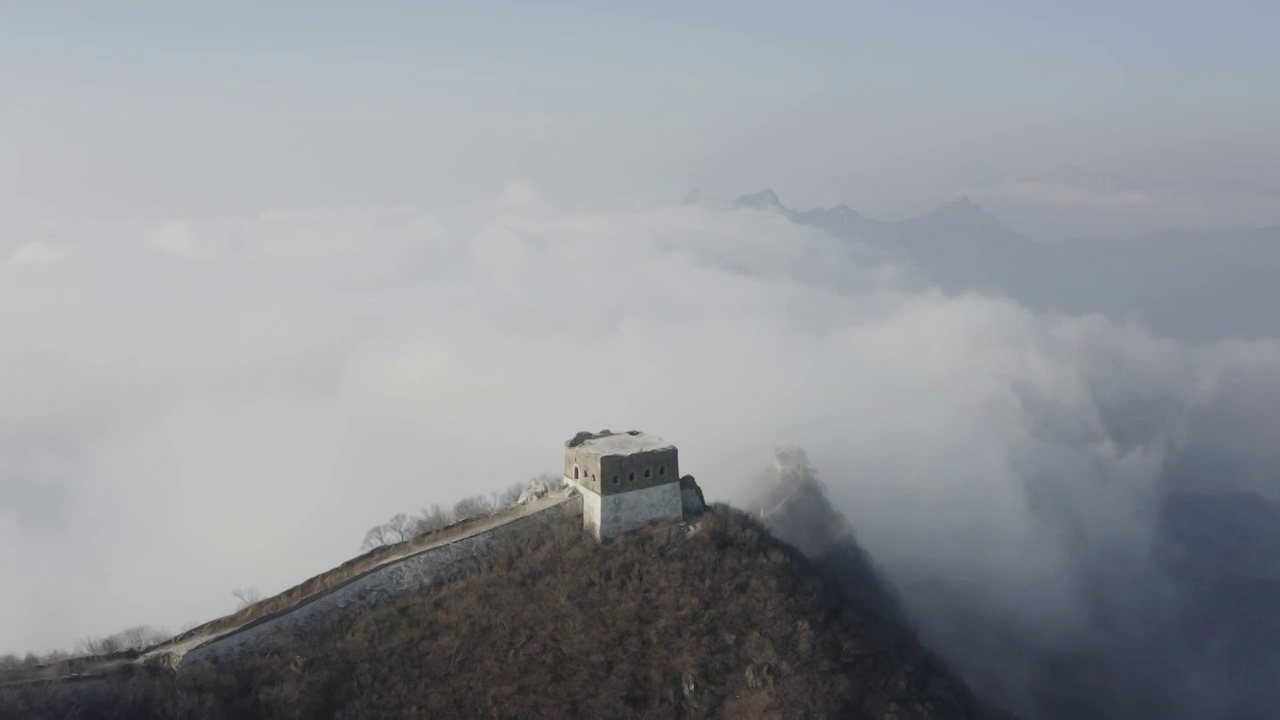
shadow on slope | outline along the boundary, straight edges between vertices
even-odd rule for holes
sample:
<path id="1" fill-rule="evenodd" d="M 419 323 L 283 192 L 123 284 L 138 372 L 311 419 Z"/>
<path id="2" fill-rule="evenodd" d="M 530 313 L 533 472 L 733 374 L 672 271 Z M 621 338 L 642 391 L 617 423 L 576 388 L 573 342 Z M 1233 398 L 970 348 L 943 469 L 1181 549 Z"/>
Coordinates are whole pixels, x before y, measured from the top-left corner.
<path id="1" fill-rule="evenodd" d="M 1274 610 L 1280 599 L 1280 565 L 1274 552 L 1280 541 L 1280 503 L 1256 493 L 1214 488 L 1201 475 L 1213 467 L 1227 467 L 1226 459 L 1197 448 L 1193 462 L 1183 457 L 1168 474 L 1148 563 L 1135 566 L 1109 556 L 1089 557 L 1083 596 L 1090 624 L 1065 642 L 1043 642 L 985 603 L 956 593 L 943 581 L 890 586 L 855 540 L 851 529 L 831 503 L 802 450 L 782 449 L 757 507 L 771 531 L 796 545 L 835 576 L 863 604 L 904 625 L 927 620 L 929 644 L 987 700 L 1031 717 L 1067 720 L 1078 718 L 1273 718 L 1280 667 L 1280 624 Z M 912 600 L 910 620 L 903 613 L 899 590 Z"/>

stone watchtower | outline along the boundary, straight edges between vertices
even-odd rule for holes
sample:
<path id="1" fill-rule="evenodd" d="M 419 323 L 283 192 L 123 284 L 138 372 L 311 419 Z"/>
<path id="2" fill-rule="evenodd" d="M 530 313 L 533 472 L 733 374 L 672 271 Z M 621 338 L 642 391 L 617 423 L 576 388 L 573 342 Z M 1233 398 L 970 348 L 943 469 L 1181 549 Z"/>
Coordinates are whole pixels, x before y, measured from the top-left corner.
<path id="1" fill-rule="evenodd" d="M 579 490 L 583 497 L 584 526 L 599 540 L 635 529 L 653 520 L 682 518 L 682 499 L 676 447 L 659 438 L 636 431 L 616 433 L 605 430 L 598 433 L 580 432 L 566 443 L 564 481 Z"/>

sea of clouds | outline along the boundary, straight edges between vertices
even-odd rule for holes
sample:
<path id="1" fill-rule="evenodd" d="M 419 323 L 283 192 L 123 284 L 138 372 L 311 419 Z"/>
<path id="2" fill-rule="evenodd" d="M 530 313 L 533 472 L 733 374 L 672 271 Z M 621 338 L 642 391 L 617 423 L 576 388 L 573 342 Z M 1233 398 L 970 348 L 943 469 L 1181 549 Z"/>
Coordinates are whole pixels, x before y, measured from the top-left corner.
<path id="1" fill-rule="evenodd" d="M 1280 343 L 1267 339 L 1191 347 L 1103 317 L 1041 316 L 998 296 L 941 294 L 921 275 L 859 246 L 765 213 L 682 206 L 595 213 L 562 210 L 518 182 L 493 199 L 444 210 L 397 207 L 274 211 L 251 217 L 61 224 L 6 229 L 0 241 L 0 653 L 68 647 L 75 638 L 144 623 L 178 626 L 233 610 L 232 587 L 277 591 L 354 555 L 365 530 L 395 513 L 495 490 L 560 466 L 563 440 L 582 429 L 645 429 L 675 443 L 709 498 L 746 503 L 755 477 L 779 444 L 802 444 L 865 547 L 903 592 L 927 642 L 955 646 L 940 596 L 979 603 L 1027 643 L 1068 647 L 1089 642 L 1100 581 L 1115 603 L 1160 601 L 1162 584 L 1149 558 L 1166 471 L 1205 412 L 1240 405 L 1261 437 L 1280 437 L 1271 406 L 1227 393 L 1244 378 L 1265 394 L 1280 386 Z M 1275 497 L 1274 477 L 1259 471 L 1214 479 Z M 980 674 L 981 660 L 956 650 L 952 659 Z"/>

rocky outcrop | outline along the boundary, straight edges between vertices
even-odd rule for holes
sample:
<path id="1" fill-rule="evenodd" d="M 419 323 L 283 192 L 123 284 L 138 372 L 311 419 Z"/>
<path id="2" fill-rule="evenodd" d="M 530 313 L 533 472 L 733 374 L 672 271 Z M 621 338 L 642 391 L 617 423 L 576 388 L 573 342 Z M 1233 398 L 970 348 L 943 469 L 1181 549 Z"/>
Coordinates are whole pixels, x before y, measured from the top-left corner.
<path id="1" fill-rule="evenodd" d="M 680 480 L 681 495 L 683 512 L 685 516 L 692 516 L 701 515 L 706 509 L 705 499 L 699 486 L 691 475 L 685 475 Z"/>

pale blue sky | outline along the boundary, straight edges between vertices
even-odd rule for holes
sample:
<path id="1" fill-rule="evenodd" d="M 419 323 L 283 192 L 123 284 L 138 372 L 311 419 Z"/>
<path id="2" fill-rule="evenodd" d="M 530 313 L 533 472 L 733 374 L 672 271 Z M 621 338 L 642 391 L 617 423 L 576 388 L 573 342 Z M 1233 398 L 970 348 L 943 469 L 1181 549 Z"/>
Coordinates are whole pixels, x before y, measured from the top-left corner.
<path id="1" fill-rule="evenodd" d="M 1010 179 L 1075 164 L 1147 178 L 1260 171 L 1271 182 L 1280 159 L 1280 96 L 1271 90 L 1280 62 L 1275 35 L 1280 13 L 1273 2 L 1142 2 L 726 3 L 282 3 L 7 3 L 0 14 L 0 209 L 14 216 L 198 215 L 310 204 L 451 203 L 490 193 L 511 179 L 526 178 L 566 203 L 656 202 L 696 188 L 721 196 L 772 186 L 789 202 L 802 206 L 843 201 L 871 214 L 902 216 L 962 191 L 977 178 Z"/>

